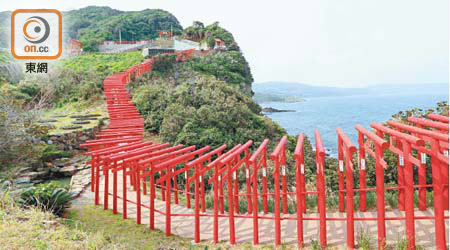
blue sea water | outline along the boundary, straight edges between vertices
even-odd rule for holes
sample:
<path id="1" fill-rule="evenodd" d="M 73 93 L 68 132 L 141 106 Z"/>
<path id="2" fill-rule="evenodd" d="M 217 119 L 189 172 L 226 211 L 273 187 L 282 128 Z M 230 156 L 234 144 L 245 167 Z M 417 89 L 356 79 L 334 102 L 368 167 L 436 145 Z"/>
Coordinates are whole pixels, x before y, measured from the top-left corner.
<path id="1" fill-rule="evenodd" d="M 357 146 L 357 132 L 354 128 L 356 124 L 360 124 L 366 128 L 370 128 L 369 124 L 372 122 L 384 122 L 390 119 L 392 115 L 400 111 L 416 108 L 427 109 L 436 107 L 436 104 L 441 101 L 449 101 L 448 88 L 443 88 L 442 91 L 429 91 L 425 88 L 421 91 L 417 91 L 406 93 L 378 93 L 374 92 L 362 95 L 338 96 L 307 97 L 304 102 L 288 103 L 275 102 L 267 103 L 259 103 L 263 107 L 272 107 L 278 109 L 284 109 L 295 110 L 296 112 L 267 113 L 265 114 L 285 128 L 290 135 L 296 135 L 303 133 L 308 136 L 314 145 L 314 130 L 318 129 L 321 134 L 323 142 L 329 154 L 335 156 L 337 153 L 337 143 L 336 128 L 341 128 Z"/>

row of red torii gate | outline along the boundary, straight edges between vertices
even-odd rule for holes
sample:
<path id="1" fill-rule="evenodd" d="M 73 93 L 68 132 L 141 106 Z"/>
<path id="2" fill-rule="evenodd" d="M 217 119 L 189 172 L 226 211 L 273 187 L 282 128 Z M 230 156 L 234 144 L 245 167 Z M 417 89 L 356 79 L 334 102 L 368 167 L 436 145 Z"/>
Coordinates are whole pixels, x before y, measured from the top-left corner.
<path id="1" fill-rule="evenodd" d="M 339 212 L 345 213 L 345 217 L 327 217 L 326 208 L 325 167 L 325 151 L 319 131 L 315 131 L 316 166 L 305 166 L 304 147 L 304 134 L 299 134 L 294 152 L 295 168 L 287 169 L 286 158 L 286 136 L 281 139 L 273 152 L 268 154 L 269 140 L 265 140 L 252 150 L 253 140 L 230 148 L 226 144 L 216 148 L 179 145 L 172 146 L 167 143 L 155 143 L 143 140 L 144 120 L 131 100 L 131 96 L 125 87 L 133 78 L 152 70 L 153 57 L 140 64 L 120 73 L 107 77 L 103 82 L 110 122 L 95 138 L 82 145 L 91 157 L 91 191 L 95 193 L 95 205 L 100 204 L 100 196 L 102 191 L 104 209 L 108 209 L 109 199 L 112 199 L 112 213 L 118 213 L 118 201 L 122 202 L 122 216 L 127 219 L 127 207 L 130 203 L 136 206 L 136 221 L 141 224 L 142 208 L 149 209 L 149 227 L 154 230 L 156 213 L 164 216 L 166 236 L 171 234 L 171 221 L 174 216 L 194 217 L 194 242 L 200 242 L 200 217 L 212 217 L 213 241 L 219 242 L 219 218 L 228 218 L 229 243 L 236 244 L 236 218 L 253 219 L 253 244 L 259 244 L 259 224 L 261 220 L 273 220 L 275 246 L 282 243 L 281 221 L 286 220 L 296 221 L 297 241 L 299 246 L 304 246 L 304 223 L 312 219 L 319 222 L 319 242 L 322 247 L 327 245 L 327 221 L 342 221 L 346 223 L 346 244 L 349 249 L 355 248 L 355 221 L 377 221 L 378 249 L 384 249 L 386 245 L 386 220 L 405 220 L 405 229 L 408 249 L 415 249 L 415 220 L 434 220 L 434 243 L 437 249 L 446 249 L 445 222 L 449 218 L 444 214 L 449 207 L 448 167 L 449 137 L 449 117 L 430 113 L 426 118 L 408 117 L 409 125 L 391 120 L 384 124 L 371 123 L 372 131 L 356 124 L 359 148 L 357 148 L 341 129 L 337 128 L 339 169 L 338 176 Z M 388 166 L 383 156 L 386 149 L 398 155 L 398 186 L 385 186 L 384 171 Z M 360 194 L 360 211 L 366 211 L 366 196 L 368 192 L 376 192 L 376 217 L 355 217 L 354 198 L 355 192 Z M 404 216 L 387 217 L 385 209 L 385 190 L 397 190 L 399 209 L 404 211 Z M 426 194 L 428 187 L 434 194 L 433 216 L 418 216 L 414 204 L 414 192 L 418 189 L 418 210 L 426 210 Z M 376 163 L 376 187 L 366 187 L 366 160 L 370 156 Z M 305 168 L 316 168 L 316 190 L 305 190 Z M 306 217 L 306 196 L 316 196 L 318 217 Z M 172 203 L 179 204 L 181 194 L 185 199 L 185 206 L 192 209 L 192 213 L 178 214 L 171 211 Z M 206 209 L 205 186 L 213 188 L 213 212 Z M 188 59 L 195 51 L 190 50 L 172 53 L 180 61 Z M 289 179 L 289 183 L 295 183 L 294 191 L 288 190 L 287 171 L 295 171 L 295 180 Z M 426 183 L 426 173 L 427 159 L 431 161 L 432 183 Z M 160 197 L 165 203 L 165 209 L 155 209 L 155 201 L 160 190 Z M 288 213 L 288 199 L 294 201 L 296 213 Z M 238 172 L 245 173 L 245 185 L 239 185 Z M 243 199 L 247 202 L 247 211 L 240 211 L 239 201 Z M 354 189 L 353 176 L 359 173 L 359 189 Z M 127 199 L 130 189 L 135 193 L 135 200 Z M 269 213 L 269 200 L 274 202 L 273 212 Z M 149 197 L 149 204 L 143 204 L 142 195 Z M 121 193 L 118 192 L 119 178 L 121 182 Z M 419 169 L 414 174 L 413 164 Z M 269 162 L 273 163 L 269 173 Z M 413 182 L 416 174 L 418 182 Z"/>

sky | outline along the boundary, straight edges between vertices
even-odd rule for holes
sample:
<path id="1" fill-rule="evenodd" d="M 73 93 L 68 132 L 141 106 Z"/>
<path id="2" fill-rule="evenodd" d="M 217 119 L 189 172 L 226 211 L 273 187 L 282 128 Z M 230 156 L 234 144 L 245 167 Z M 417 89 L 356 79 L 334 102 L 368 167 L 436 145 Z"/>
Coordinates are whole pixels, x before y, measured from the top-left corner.
<path id="1" fill-rule="evenodd" d="M 449 0 L 434 0 L 430 1 L 418 0 L 291 0 L 270 1 L 262 0 L 228 0 L 224 1 L 198 0 L 140 0 L 113 1 L 99 0 L 67 0 L 63 1 L 41 0 L 0 0 L 0 11 L 24 8 L 54 8 L 60 10 L 76 9 L 91 5 L 106 6 L 122 10 L 140 10 L 148 8 L 158 8 L 166 10 L 175 15 L 184 27 L 189 26 L 195 20 L 208 24 L 217 21 L 233 34 L 250 65 L 256 83 L 271 81 L 297 82 L 325 86 L 358 87 L 377 84 L 406 84 L 449 83 Z"/>

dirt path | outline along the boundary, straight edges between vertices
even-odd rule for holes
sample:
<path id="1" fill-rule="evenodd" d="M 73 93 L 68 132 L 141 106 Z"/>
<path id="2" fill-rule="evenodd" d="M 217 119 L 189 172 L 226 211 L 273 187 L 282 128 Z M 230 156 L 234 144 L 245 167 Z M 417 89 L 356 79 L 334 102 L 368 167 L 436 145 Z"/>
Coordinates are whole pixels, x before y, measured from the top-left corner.
<path id="1" fill-rule="evenodd" d="M 434 222 L 431 220 L 416 220 L 416 244 L 430 249 L 434 249 Z M 329 245 L 341 246 L 345 246 L 346 242 L 346 226 L 345 221 L 327 221 L 327 241 Z M 194 238 L 194 217 L 187 217 L 173 216 L 171 229 L 172 233 L 183 237 L 190 238 Z M 235 218 L 236 232 L 236 239 L 238 243 L 243 242 L 252 242 L 253 238 L 253 220 L 249 218 Z M 396 221 L 392 220 L 386 222 L 387 236 L 387 242 L 388 244 L 397 242 L 404 234 L 404 221 Z M 273 220 L 267 220 L 259 219 L 259 235 L 261 244 L 270 244 L 274 242 L 274 229 Z M 291 244 L 296 244 L 297 237 L 296 220 L 284 220 L 282 223 L 282 243 Z M 304 239 L 306 244 L 310 244 L 314 240 L 318 241 L 319 221 L 304 221 Z M 364 230 L 372 235 L 375 245 L 377 234 L 377 226 L 376 221 L 355 221 L 355 240 L 359 231 Z M 201 241 L 206 240 L 211 241 L 213 238 L 213 217 L 201 217 L 200 229 L 201 233 Z M 229 229 L 228 218 L 219 218 L 219 241 L 229 241 Z M 94 195 L 88 187 L 75 202 L 77 204 L 94 204 Z M 171 204 L 171 212 L 181 214 L 193 214 L 193 210 L 180 205 Z M 155 212 L 155 227 L 165 232 L 165 216 Z M 127 209 L 128 218 L 136 219 L 136 205 L 128 202 Z M 149 224 L 149 209 L 143 206 L 142 211 L 142 224 Z M 376 217 L 376 212 L 356 212 L 354 217 Z M 396 210 L 387 212 L 385 217 L 393 217 L 404 216 L 404 212 Z M 430 209 L 426 211 L 415 211 L 417 216 L 432 216 L 434 212 Z M 165 210 L 165 202 L 159 200 L 155 200 L 156 209 L 163 211 Z M 345 213 L 332 212 L 334 213 L 327 213 L 327 217 L 345 218 Z M 136 200 L 136 192 L 129 189 L 127 193 L 129 200 Z M 100 202 L 103 203 L 103 182 L 104 178 L 102 176 L 100 187 Z M 118 195 L 122 193 L 121 175 L 118 179 Z M 149 199 L 148 195 L 142 197 L 142 203 L 148 207 Z M 118 198 L 118 212 L 122 213 L 122 200 Z M 308 213 L 305 217 L 318 217 L 318 214 L 312 213 Z M 112 196 L 109 199 L 109 209 L 112 209 Z M 446 220 L 446 235 L 448 235 L 448 220 Z M 110 181 L 110 186 L 109 190 L 112 190 L 112 181 Z M 206 212 L 212 214 L 211 210 Z M 109 179 L 112 180 L 112 174 Z M 445 215 L 448 216 L 448 210 Z M 273 216 L 269 214 L 267 216 Z"/>

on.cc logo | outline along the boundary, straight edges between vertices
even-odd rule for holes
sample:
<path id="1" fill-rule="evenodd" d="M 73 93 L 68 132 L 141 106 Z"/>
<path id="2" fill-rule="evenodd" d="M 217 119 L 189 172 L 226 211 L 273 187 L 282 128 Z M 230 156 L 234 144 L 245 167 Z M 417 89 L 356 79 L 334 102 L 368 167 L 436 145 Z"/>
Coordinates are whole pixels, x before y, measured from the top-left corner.
<path id="1" fill-rule="evenodd" d="M 24 24 L 23 28 L 23 32 L 26 40 L 30 42 L 30 43 L 37 44 L 44 42 L 49 36 L 50 32 L 50 27 L 48 23 L 44 18 L 38 16 L 34 16 L 29 18 L 28 18 L 26 23 Z M 30 33 L 26 30 L 30 27 L 27 26 L 33 26 L 32 30 L 36 34 L 27 34 Z"/>
<path id="2" fill-rule="evenodd" d="M 11 15 L 11 55 L 17 59 L 58 59 L 62 53 L 62 15 L 57 9 L 17 9 Z"/>

